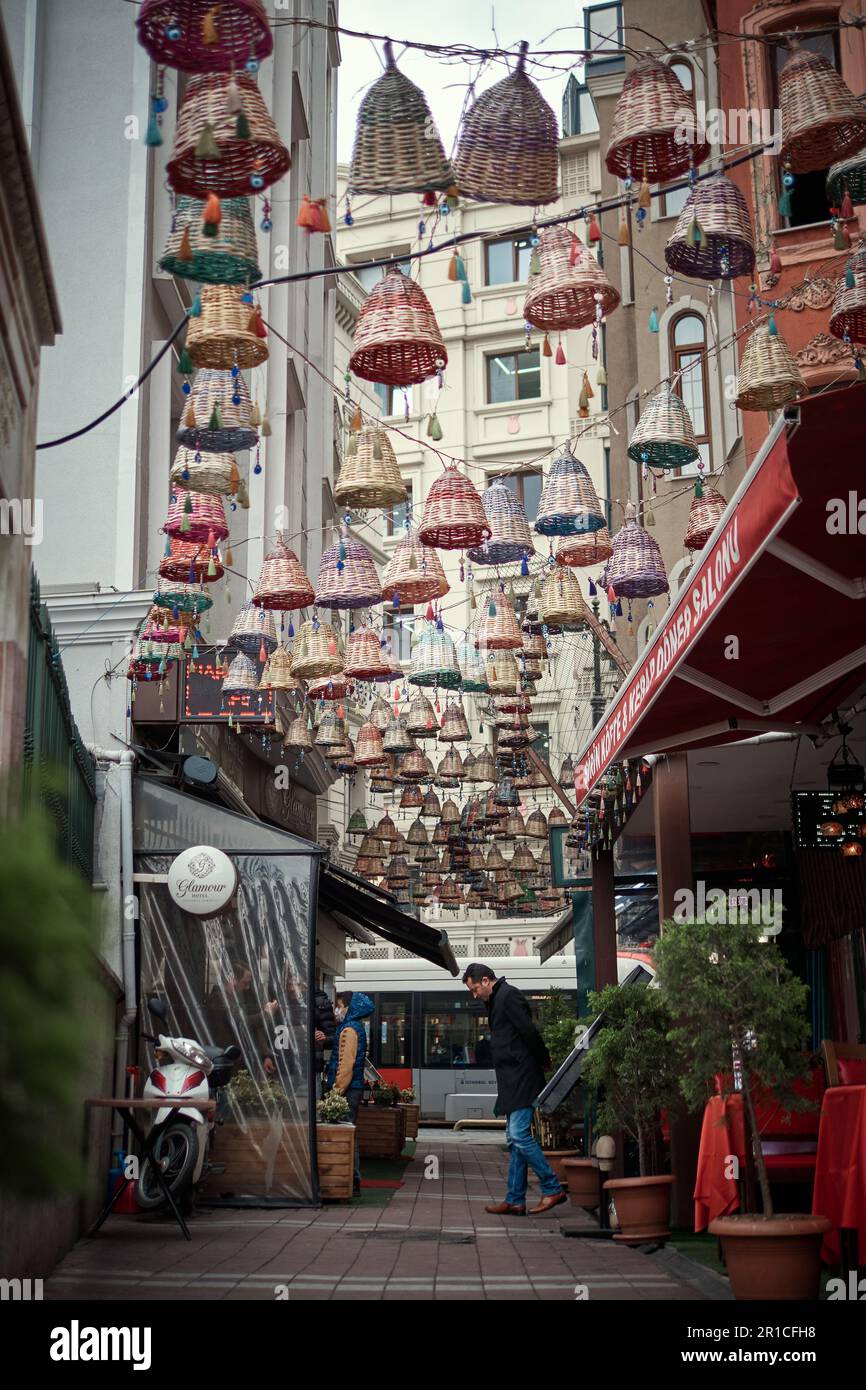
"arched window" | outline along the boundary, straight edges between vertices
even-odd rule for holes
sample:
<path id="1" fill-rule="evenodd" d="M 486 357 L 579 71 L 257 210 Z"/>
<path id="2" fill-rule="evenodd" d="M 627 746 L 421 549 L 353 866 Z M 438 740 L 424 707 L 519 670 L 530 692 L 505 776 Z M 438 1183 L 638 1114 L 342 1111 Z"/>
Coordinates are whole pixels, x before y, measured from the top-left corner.
<path id="1" fill-rule="evenodd" d="M 694 312 L 684 312 L 671 321 L 669 333 L 670 359 L 672 376 L 683 373 L 675 388 L 682 398 L 691 418 L 705 473 L 712 469 L 710 404 L 709 397 L 706 328 L 703 318 Z M 677 471 L 680 476 L 698 473 L 697 465 L 693 464 Z"/>
<path id="2" fill-rule="evenodd" d="M 688 92 L 694 92 L 694 74 L 690 63 L 684 60 L 678 59 L 670 64 L 671 71 L 675 73 L 683 87 Z"/>

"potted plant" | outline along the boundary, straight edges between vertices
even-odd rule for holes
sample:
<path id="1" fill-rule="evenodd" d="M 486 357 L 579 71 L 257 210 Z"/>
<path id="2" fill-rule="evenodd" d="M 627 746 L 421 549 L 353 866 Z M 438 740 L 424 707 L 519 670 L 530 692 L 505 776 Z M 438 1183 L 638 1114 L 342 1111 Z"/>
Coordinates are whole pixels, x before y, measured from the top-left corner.
<path id="1" fill-rule="evenodd" d="M 612 1134 L 622 1130 L 634 1140 L 638 1153 L 639 1176 L 607 1180 L 603 1188 L 613 1194 L 620 1230 L 614 1238 L 630 1245 L 668 1238 L 672 1175 L 655 1173 L 656 1141 L 660 1131 L 662 1110 L 672 1105 L 677 1096 L 676 1057 L 668 1037 L 672 1021 L 658 991 L 638 985 L 610 986 L 589 996 L 594 1014 L 604 1014 L 604 1023 L 589 1052 L 583 1074 L 586 1084 L 599 1094 L 598 1124 L 602 1131 Z"/>
<path id="2" fill-rule="evenodd" d="M 317 1129 L 316 1133 L 317 1161 L 320 1194 L 323 1200 L 351 1200 L 353 1192 L 354 1160 L 355 1145 L 357 1141 L 355 1127 L 346 1121 L 350 1111 L 348 1102 L 344 1096 L 332 1088 L 324 1098 L 317 1102 Z"/>
<path id="3" fill-rule="evenodd" d="M 282 1188 L 290 1188 L 294 1181 L 292 1147 L 288 1133 L 290 1108 L 288 1096 L 280 1083 L 268 1077 L 254 1078 L 247 1069 L 239 1069 L 225 1088 L 224 1093 L 232 1117 L 216 1127 L 213 1142 L 213 1161 L 203 1189 L 209 1194 L 216 1193 L 222 1196 L 253 1196 L 272 1195 Z"/>
<path id="4" fill-rule="evenodd" d="M 350 1110 L 349 1104 L 344 1095 L 332 1088 L 323 1099 L 318 1100 L 316 1108 L 318 1124 L 333 1125 L 344 1121 Z"/>
<path id="5" fill-rule="evenodd" d="M 548 1162 L 562 1183 L 566 1181 L 565 1162 L 579 1158 L 580 1150 L 578 1143 L 582 1128 L 582 1116 L 574 1099 L 570 1096 L 550 1115 L 534 1115 L 534 1129 Z M 571 1004 L 558 989 L 551 989 L 548 995 L 539 1002 L 537 1024 L 551 1058 L 553 1072 L 557 1069 L 574 1048 L 577 1023 Z"/>
<path id="6" fill-rule="evenodd" d="M 679 1052 L 679 1087 L 689 1106 L 703 1108 L 717 1078 L 724 1094 L 733 1091 L 733 1073 L 740 1072 L 746 1130 L 761 1194 L 762 1214 L 736 1214 L 711 1221 L 709 1231 L 720 1237 L 734 1295 L 744 1299 L 815 1299 L 819 1290 L 820 1246 L 830 1221 L 819 1215 L 774 1213 L 756 1113 L 758 1091 L 771 1089 L 788 1110 L 804 1109 L 804 1102 L 792 1089 L 794 1082 L 807 1076 L 807 987 L 792 972 L 775 942 L 760 940 L 761 924 L 721 924 L 703 921 L 695 923 L 666 923 L 654 955 L 662 994 L 676 1023 L 670 1034 Z"/>

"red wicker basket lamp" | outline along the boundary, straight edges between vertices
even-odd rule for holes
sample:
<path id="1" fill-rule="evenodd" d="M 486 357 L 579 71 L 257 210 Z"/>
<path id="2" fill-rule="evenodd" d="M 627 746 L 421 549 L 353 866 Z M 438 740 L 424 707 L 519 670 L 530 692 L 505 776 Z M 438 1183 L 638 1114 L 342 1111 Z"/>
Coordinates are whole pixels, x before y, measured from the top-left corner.
<path id="1" fill-rule="evenodd" d="M 177 0 L 144 0 L 136 20 L 140 42 L 155 62 L 186 72 L 230 71 L 236 67 L 253 71 L 273 51 L 273 37 L 262 0 Z"/>
<path id="2" fill-rule="evenodd" d="M 178 116 L 172 155 L 167 167 L 169 183 L 176 192 L 204 199 L 212 193 L 221 197 L 248 196 L 270 186 L 286 173 L 291 163 L 289 151 L 283 143 L 258 87 L 252 77 L 242 74 L 213 73 L 196 75 L 190 79 Z"/>
<path id="3" fill-rule="evenodd" d="M 375 383 L 404 387 L 426 381 L 447 365 L 447 351 L 430 303 L 420 286 L 395 265 L 377 283 L 364 301 L 355 330 L 349 368 L 358 377 Z"/>
<path id="4" fill-rule="evenodd" d="M 167 535 L 201 543 L 206 541 L 211 548 L 219 541 L 225 540 L 229 534 L 222 498 L 212 494 L 190 491 L 180 487 L 175 487 L 163 529 Z"/>
<path id="5" fill-rule="evenodd" d="M 484 510 L 481 498 L 471 481 L 453 466 L 448 466 L 432 485 L 427 497 L 419 537 L 423 544 L 446 550 L 459 550 L 479 546 L 485 538 L 491 536 L 491 527 Z"/>
<path id="6" fill-rule="evenodd" d="M 664 182 L 683 174 L 706 159 L 710 151 L 710 144 L 697 129 L 693 96 L 685 90 L 672 68 L 651 56 L 639 61 L 626 77 L 615 109 L 612 134 L 605 160 L 609 172 L 622 178 L 638 178 L 651 183 Z"/>
<path id="7" fill-rule="evenodd" d="M 283 611 L 294 611 L 314 604 L 314 591 L 310 581 L 294 552 L 285 545 L 282 532 L 278 530 L 274 547 L 265 557 L 258 583 L 252 598 L 252 603 L 262 608 Z"/>

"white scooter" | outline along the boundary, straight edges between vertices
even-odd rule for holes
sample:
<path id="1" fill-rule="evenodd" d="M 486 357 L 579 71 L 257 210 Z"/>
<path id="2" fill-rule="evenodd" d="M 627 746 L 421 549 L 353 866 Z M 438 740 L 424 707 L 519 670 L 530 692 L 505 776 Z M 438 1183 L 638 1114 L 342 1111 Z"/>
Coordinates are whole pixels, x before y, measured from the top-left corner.
<path id="1" fill-rule="evenodd" d="M 152 1145 L 152 1154 L 142 1160 L 136 1192 L 137 1203 L 142 1210 L 156 1210 L 167 1204 L 165 1194 L 155 1172 L 158 1165 L 165 1183 L 184 1215 L 191 1210 L 193 1192 L 203 1173 L 214 1123 L 212 1114 L 191 1105 L 177 1109 L 167 1106 L 159 1108 L 154 1115 L 153 1128 L 159 1131 Z M 161 1097 L 206 1102 L 230 1079 L 232 1067 L 242 1053 L 235 1043 L 223 1049 L 202 1045 L 193 1039 L 145 1035 L 155 1045 L 155 1065 L 144 1085 L 143 1098 L 157 1100 Z M 151 1000 L 148 1005 L 150 1012 L 163 1019 L 168 1013 L 163 1000 Z"/>

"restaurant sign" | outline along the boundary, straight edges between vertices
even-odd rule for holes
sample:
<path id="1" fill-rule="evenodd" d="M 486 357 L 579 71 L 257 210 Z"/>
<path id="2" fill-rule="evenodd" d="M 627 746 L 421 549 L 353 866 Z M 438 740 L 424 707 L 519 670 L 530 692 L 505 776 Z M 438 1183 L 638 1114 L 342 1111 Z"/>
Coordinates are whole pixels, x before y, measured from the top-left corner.
<path id="1" fill-rule="evenodd" d="M 237 872 L 233 861 L 222 851 L 214 847 L 199 845 L 185 850 L 174 859 L 168 871 L 168 889 L 173 901 L 184 910 L 198 916 L 213 916 L 223 910 L 231 900 L 237 888 Z"/>

